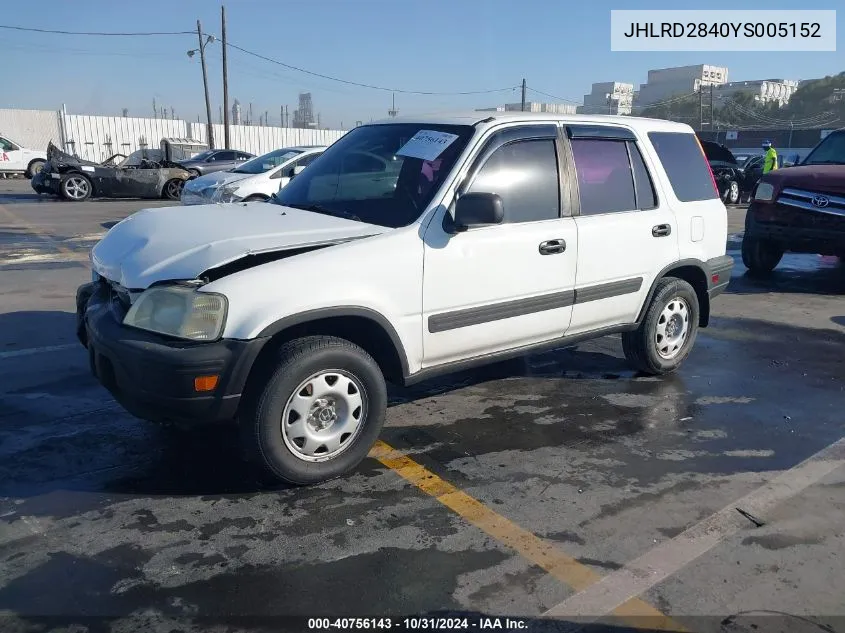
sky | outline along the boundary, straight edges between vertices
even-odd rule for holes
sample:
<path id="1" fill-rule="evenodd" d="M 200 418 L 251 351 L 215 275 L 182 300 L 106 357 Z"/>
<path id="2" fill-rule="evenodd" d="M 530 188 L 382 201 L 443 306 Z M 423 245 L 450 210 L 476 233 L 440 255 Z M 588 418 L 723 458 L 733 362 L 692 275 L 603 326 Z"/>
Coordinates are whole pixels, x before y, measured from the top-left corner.
<path id="1" fill-rule="evenodd" d="M 678 9 L 678 2 L 531 0 L 230 0 L 226 2 L 228 42 L 259 54 L 321 74 L 392 89 L 432 92 L 502 91 L 464 96 L 394 94 L 400 115 L 487 107 L 520 100 L 519 84 L 526 79 L 529 101 L 555 101 L 531 90 L 579 103 L 594 81 L 646 82 L 648 69 L 704 63 L 728 67 L 730 81 L 771 78 L 810 79 L 845 71 L 845 7 L 840 0 L 814 0 L 811 9 L 840 9 L 837 16 L 838 51 L 818 53 L 639 53 L 610 51 L 610 9 Z M 188 120 L 206 119 L 199 57 L 188 58 L 187 50 L 197 48 L 197 36 L 104 37 L 44 34 L 0 29 L 0 108 L 60 109 L 64 103 L 70 113 L 119 115 L 127 107 L 130 116 L 153 116 L 153 100 Z M 310 91 L 323 127 L 348 128 L 356 122 L 386 117 L 391 105 L 392 91 L 355 87 L 287 69 L 229 48 L 229 103 L 238 98 L 245 114 L 252 102 L 254 121 L 266 110 L 271 126 L 280 124 L 280 106 L 287 105 L 292 116 L 300 91 Z M 204 32 L 220 35 L 220 2 L 213 0 L 149 0 L 128 2 L 43 0 L 36 5 L 4 0 L 0 24 L 45 29 L 112 32 L 193 31 L 199 18 Z M 207 45 L 208 67 L 213 119 L 217 121 L 222 100 L 222 65 L 220 42 Z M 795 0 L 739 1 L 707 0 L 700 9 L 796 9 Z"/>

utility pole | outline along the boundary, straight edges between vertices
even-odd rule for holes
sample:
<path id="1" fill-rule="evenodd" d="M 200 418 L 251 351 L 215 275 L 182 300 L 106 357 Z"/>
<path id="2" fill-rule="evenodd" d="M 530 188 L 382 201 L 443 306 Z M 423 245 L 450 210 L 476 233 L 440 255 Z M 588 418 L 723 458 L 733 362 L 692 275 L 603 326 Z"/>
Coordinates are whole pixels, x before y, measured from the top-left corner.
<path id="1" fill-rule="evenodd" d="M 222 47 L 223 88 L 223 114 L 224 136 L 224 149 L 230 149 L 229 109 L 228 90 L 227 42 L 225 6 L 221 6 L 221 25 Z"/>
<path id="2" fill-rule="evenodd" d="M 714 86 L 712 83 L 710 86 L 710 122 L 709 127 L 712 132 L 714 125 Z"/>
<path id="3" fill-rule="evenodd" d="M 152 101 L 154 116 L 154 118 L 158 119 L 158 113 L 157 106 L 155 98 L 154 97 Z"/>
<path id="4" fill-rule="evenodd" d="M 699 132 L 701 132 L 703 127 L 703 93 L 702 86 L 699 85 Z"/>
<path id="5" fill-rule="evenodd" d="M 207 70 L 204 51 L 205 45 L 203 38 L 200 20 L 197 20 L 197 28 L 199 47 L 203 78 L 205 97 L 207 121 L 207 141 L 210 149 L 214 148 L 213 125 L 209 92 L 208 87 Z"/>
<path id="6" fill-rule="evenodd" d="M 265 127 L 269 126 L 269 111 L 265 111 L 264 118 L 264 123 Z"/>
<path id="7" fill-rule="evenodd" d="M 249 103 L 248 125 L 253 125 L 253 113 L 252 102 Z"/>
<path id="8" fill-rule="evenodd" d="M 280 106 L 280 127 L 284 128 L 284 106 Z"/>
<path id="9" fill-rule="evenodd" d="M 285 105 L 285 127 L 288 128 L 289 126 L 289 110 L 287 105 Z"/>
<path id="10" fill-rule="evenodd" d="M 521 111 L 525 112 L 526 104 L 526 81 L 523 77 L 522 81 L 521 94 Z"/>

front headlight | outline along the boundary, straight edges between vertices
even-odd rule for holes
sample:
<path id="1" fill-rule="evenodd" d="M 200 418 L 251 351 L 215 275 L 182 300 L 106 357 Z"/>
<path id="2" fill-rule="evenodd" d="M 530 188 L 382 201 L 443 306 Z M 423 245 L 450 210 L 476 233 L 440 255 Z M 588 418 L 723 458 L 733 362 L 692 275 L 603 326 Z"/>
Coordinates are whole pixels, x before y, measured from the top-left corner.
<path id="1" fill-rule="evenodd" d="M 769 202 L 773 200 L 774 192 L 774 186 L 768 183 L 763 182 L 758 185 L 754 196 L 755 200 L 760 201 Z"/>
<path id="2" fill-rule="evenodd" d="M 222 203 L 230 203 L 239 201 L 243 198 L 237 195 L 237 187 L 221 186 L 215 193 L 213 197 L 214 201 Z"/>
<path id="3" fill-rule="evenodd" d="M 124 319 L 123 323 L 128 326 L 189 340 L 204 341 L 212 341 L 218 339 L 224 327 L 227 308 L 227 299 L 223 295 L 199 291 L 192 287 L 175 285 L 150 288 L 141 294 L 131 307 Z"/>

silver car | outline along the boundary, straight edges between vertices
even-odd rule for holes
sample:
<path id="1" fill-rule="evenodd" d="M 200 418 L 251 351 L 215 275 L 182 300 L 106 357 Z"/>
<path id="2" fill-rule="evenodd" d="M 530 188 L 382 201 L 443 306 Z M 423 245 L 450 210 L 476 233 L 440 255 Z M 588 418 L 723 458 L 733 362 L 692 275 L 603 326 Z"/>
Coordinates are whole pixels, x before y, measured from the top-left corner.
<path id="1" fill-rule="evenodd" d="M 211 173 L 230 170 L 255 157 L 253 154 L 236 150 L 215 149 L 204 151 L 194 156 L 190 160 L 181 161 L 179 164 L 195 176 L 199 176 Z"/>

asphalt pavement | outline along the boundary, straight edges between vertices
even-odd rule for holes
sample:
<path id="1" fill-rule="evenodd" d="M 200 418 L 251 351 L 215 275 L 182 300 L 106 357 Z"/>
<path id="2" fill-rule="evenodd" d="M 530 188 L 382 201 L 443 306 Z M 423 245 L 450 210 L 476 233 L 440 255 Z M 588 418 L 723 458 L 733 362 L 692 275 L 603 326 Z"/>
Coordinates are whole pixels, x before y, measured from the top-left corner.
<path id="1" fill-rule="evenodd" d="M 310 488 L 268 487 L 239 459 L 230 429 L 178 432 L 153 426 L 128 416 L 89 375 L 85 350 L 74 340 L 74 290 L 90 277 L 86 252 L 112 224 L 139 208 L 168 204 L 160 201 L 98 201 L 67 203 L 30 194 L 27 181 L 0 181 L 0 631 L 155 631 L 310 630 L 282 616 L 393 617 L 431 613 L 483 614 L 531 623 L 529 630 L 568 630 L 597 621 L 601 630 L 638 630 L 844 632 L 845 526 L 845 268 L 838 261 L 812 256 L 787 256 L 770 280 L 749 279 L 738 255 L 745 210 L 730 208 L 729 252 L 738 262 L 730 287 L 714 306 L 713 319 L 680 372 L 660 378 L 638 376 L 626 367 L 617 336 L 392 391 L 386 427 L 370 458 L 346 478 Z"/>

